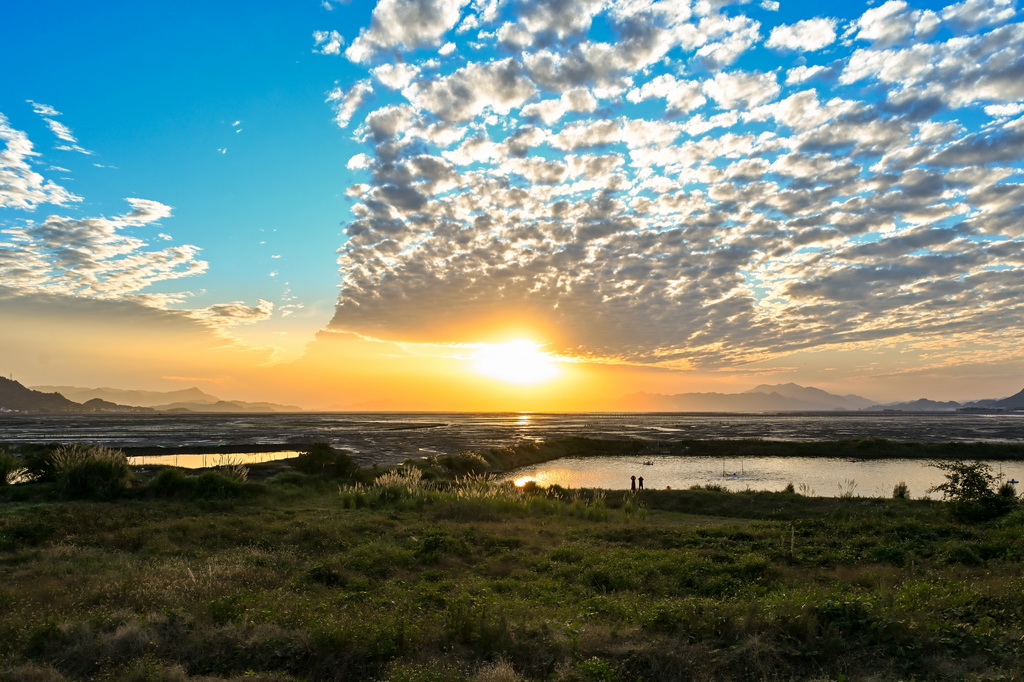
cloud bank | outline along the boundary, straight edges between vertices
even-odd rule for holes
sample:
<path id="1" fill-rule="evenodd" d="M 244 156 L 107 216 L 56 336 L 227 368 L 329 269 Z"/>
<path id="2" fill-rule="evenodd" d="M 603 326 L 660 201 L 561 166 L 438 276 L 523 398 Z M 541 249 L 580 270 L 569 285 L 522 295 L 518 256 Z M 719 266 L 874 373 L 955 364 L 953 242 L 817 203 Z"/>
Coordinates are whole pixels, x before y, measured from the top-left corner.
<path id="1" fill-rule="evenodd" d="M 383 0 L 347 56 L 374 69 L 377 81 L 393 91 L 368 108 L 340 99 L 338 121 L 367 145 L 348 167 L 364 175 L 348 191 L 357 200 L 339 257 L 342 289 L 332 327 L 383 337 L 457 341 L 470 326 L 508 318 L 530 319 L 558 338 L 561 350 L 600 358 L 711 369 L 767 359 L 808 348 L 856 348 L 888 339 L 962 338 L 1004 345 L 1024 327 L 1024 26 L 1011 2 L 967 0 L 935 12 L 892 0 L 848 22 L 821 16 L 768 28 L 775 15 L 746 4 L 639 1 L 548 0 L 517 13 L 513 4 Z M 464 43 L 446 56 L 435 48 L 454 35 Z M 391 78 L 396 50 L 409 80 Z M 383 17 L 417 17 L 385 32 Z"/>

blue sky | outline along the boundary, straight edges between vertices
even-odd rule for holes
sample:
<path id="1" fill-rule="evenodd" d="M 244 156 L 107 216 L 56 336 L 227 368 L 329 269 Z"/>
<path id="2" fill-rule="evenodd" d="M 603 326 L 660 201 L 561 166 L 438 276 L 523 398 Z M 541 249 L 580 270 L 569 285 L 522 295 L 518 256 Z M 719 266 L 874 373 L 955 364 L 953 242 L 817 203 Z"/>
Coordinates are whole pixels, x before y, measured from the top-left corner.
<path id="1" fill-rule="evenodd" d="M 524 332 L 564 357 L 668 372 L 684 388 L 794 380 L 877 394 L 948 387 L 954 378 L 973 397 L 1000 395 L 1021 381 L 1022 158 L 1024 143 L 1024 28 L 1014 1 L 842 3 L 651 0 L 384 0 L 380 2 L 32 3 L 14 0 L 0 26 L 0 54 L 8 68 L 0 97 L 12 184 L 0 209 L 3 295 L 17 303 L 22 327 L 58 297 L 85 316 L 95 302 L 136 310 L 140 320 L 157 311 L 259 356 L 261 365 L 298 359 L 318 332 L 403 344 L 404 352 L 432 353 Z M 28 358 L 23 365 L 37 383 L 56 379 Z"/>

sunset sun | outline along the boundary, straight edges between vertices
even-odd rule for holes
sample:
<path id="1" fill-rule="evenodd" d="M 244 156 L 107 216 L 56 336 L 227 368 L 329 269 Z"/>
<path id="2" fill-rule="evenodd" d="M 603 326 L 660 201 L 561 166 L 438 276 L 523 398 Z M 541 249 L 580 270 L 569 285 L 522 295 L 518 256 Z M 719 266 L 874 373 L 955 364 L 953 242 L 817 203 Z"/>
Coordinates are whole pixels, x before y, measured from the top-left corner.
<path id="1" fill-rule="evenodd" d="M 523 384 L 531 384 L 549 380 L 558 374 L 554 359 L 551 355 L 540 350 L 540 345 L 525 339 L 520 339 L 498 344 L 479 344 L 476 350 L 471 357 L 476 371 L 483 375 L 509 382 Z"/>

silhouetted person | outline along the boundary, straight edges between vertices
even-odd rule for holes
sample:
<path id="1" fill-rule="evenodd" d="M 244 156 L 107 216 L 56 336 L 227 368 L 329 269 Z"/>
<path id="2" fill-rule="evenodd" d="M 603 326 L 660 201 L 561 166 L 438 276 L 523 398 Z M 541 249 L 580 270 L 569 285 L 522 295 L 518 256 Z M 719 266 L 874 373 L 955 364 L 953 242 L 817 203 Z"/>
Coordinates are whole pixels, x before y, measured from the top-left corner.
<path id="1" fill-rule="evenodd" d="M 644 482 L 644 480 L 642 476 L 637 479 L 638 487 L 641 491 L 644 487 L 643 480 Z"/>
<path id="2" fill-rule="evenodd" d="M 631 491 L 636 491 L 637 487 L 637 478 L 635 475 L 630 477 L 631 479 Z"/>

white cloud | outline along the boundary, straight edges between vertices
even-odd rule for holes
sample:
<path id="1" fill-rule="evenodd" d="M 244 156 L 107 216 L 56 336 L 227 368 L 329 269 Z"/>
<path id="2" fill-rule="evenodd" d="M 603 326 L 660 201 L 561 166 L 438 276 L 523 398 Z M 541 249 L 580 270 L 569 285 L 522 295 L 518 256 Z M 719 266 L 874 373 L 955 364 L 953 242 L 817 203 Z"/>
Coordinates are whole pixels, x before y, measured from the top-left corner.
<path id="1" fill-rule="evenodd" d="M 42 117 L 47 126 L 56 137 L 67 144 L 59 145 L 55 148 L 64 151 L 72 151 L 92 156 L 92 152 L 82 147 L 78 144 L 78 140 L 68 126 L 52 118 L 63 114 L 50 105 L 35 102 L 31 100 L 27 100 L 34 112 Z"/>
<path id="2" fill-rule="evenodd" d="M 371 167 L 373 162 L 371 158 L 367 154 L 361 153 L 355 155 L 350 158 L 347 164 L 347 168 L 351 170 L 356 170 L 365 169 Z"/>
<path id="3" fill-rule="evenodd" d="M 467 4 L 468 0 L 380 0 L 373 11 L 370 27 L 362 30 L 344 54 L 353 62 L 367 62 L 379 51 L 397 47 L 408 49 L 436 45 L 445 34 L 458 22 L 462 8 Z"/>
<path id="4" fill-rule="evenodd" d="M 937 15 L 929 10 L 921 11 L 912 9 L 902 0 L 889 0 L 882 5 L 865 11 L 863 15 L 851 25 L 851 31 L 856 31 L 856 38 L 872 42 L 875 47 L 884 48 L 903 43 L 914 37 L 926 39 L 938 28 L 939 20 Z"/>
<path id="5" fill-rule="evenodd" d="M 49 293 L 101 299 L 124 298 L 158 282 L 199 274 L 207 269 L 207 263 L 196 258 L 198 247 L 188 245 L 148 251 L 146 242 L 127 233 L 126 228 L 147 226 L 170 216 L 171 208 L 156 201 L 131 198 L 126 200 L 132 208 L 129 212 L 114 218 L 90 218 L 78 219 L 53 215 L 38 223 L 30 222 L 3 230 L 8 237 L 0 246 L 0 274 L 8 287 L 26 293 Z"/>
<path id="6" fill-rule="evenodd" d="M 547 125 L 555 123 L 568 113 L 573 112 L 580 112 L 587 113 L 592 112 L 597 108 L 598 102 L 588 89 L 580 87 L 564 92 L 559 99 L 548 99 L 524 106 L 521 113 L 525 117 L 536 117 L 540 119 Z"/>
<path id="7" fill-rule="evenodd" d="M 1014 103 L 998 105 L 990 105 L 983 108 L 987 115 L 994 117 L 1010 117 L 1017 116 L 1024 112 L 1024 103 L 1020 102 L 1014 102 Z"/>
<path id="8" fill-rule="evenodd" d="M 410 85 L 420 74 L 420 69 L 415 65 L 404 63 L 399 63 L 395 64 L 384 64 L 370 70 L 377 80 L 387 87 L 393 90 L 400 90 Z"/>
<path id="9" fill-rule="evenodd" d="M 524 3 L 518 13 L 520 25 L 530 34 L 543 36 L 548 34 L 560 39 L 576 34 L 583 34 L 590 28 L 594 15 L 606 4 L 605 0 L 537 0 L 528 3 Z"/>
<path id="10" fill-rule="evenodd" d="M 0 113 L 0 139 L 5 145 L 0 151 L 0 207 L 8 207 L 26 210 L 32 210 L 41 204 L 65 205 L 74 202 L 81 201 L 80 197 L 34 171 L 30 162 L 32 158 L 38 156 L 26 134 L 11 127 L 7 118 Z"/>
<path id="11" fill-rule="evenodd" d="M 793 24 L 778 26 L 772 29 L 770 36 L 765 45 L 770 48 L 794 51 L 815 51 L 820 50 L 832 44 L 836 39 L 836 20 L 828 18 L 820 18 L 799 21 Z"/>
<path id="12" fill-rule="evenodd" d="M 941 12 L 941 17 L 943 21 L 952 27 L 960 31 L 974 31 L 987 26 L 1004 23 L 1012 19 L 1017 13 L 1014 0 L 964 0 L 962 2 L 947 6 Z"/>
<path id="13" fill-rule="evenodd" d="M 201 320 L 219 326 L 227 326 L 239 324 L 246 324 L 265 320 L 271 317 L 275 307 L 272 302 L 259 298 L 255 306 L 251 306 L 239 301 L 215 304 L 201 309 L 188 310 L 188 315 L 194 319 Z"/>
<path id="14" fill-rule="evenodd" d="M 770 101 L 781 91 L 775 73 L 751 73 L 738 71 L 736 72 L 718 72 L 713 79 L 705 80 L 702 86 L 704 93 L 716 101 L 720 107 L 727 109 L 750 109 Z"/>
<path id="15" fill-rule="evenodd" d="M 367 101 L 374 91 L 368 79 L 357 83 L 345 93 L 341 88 L 336 88 L 329 92 L 326 101 L 334 105 L 336 113 L 335 122 L 340 128 L 346 128 L 360 106 Z"/>
<path id="16" fill-rule="evenodd" d="M 340 33 L 334 30 L 328 31 L 317 30 L 313 32 L 314 44 L 313 52 L 326 55 L 339 55 L 344 44 L 344 38 Z"/>
<path id="17" fill-rule="evenodd" d="M 503 60 L 484 64 L 472 64 L 462 68 L 450 75 L 422 81 L 406 89 L 406 95 L 415 105 L 436 115 L 444 121 L 455 123 L 465 122 L 487 110 L 506 115 L 513 108 L 519 107 L 537 91 L 532 82 L 525 76 L 518 61 L 508 58 Z"/>
<path id="18" fill-rule="evenodd" d="M 49 117 L 62 115 L 61 113 L 53 107 L 49 105 L 35 102 L 31 100 L 25 100 L 31 105 L 33 112 L 41 116 L 47 116 Z"/>
<path id="19" fill-rule="evenodd" d="M 680 80 L 670 74 L 662 74 L 643 84 L 640 88 L 635 88 L 627 93 L 627 99 L 634 103 L 653 98 L 661 98 L 666 100 L 667 109 L 674 113 L 687 113 L 703 105 L 707 101 L 702 93 L 700 83 Z"/>

